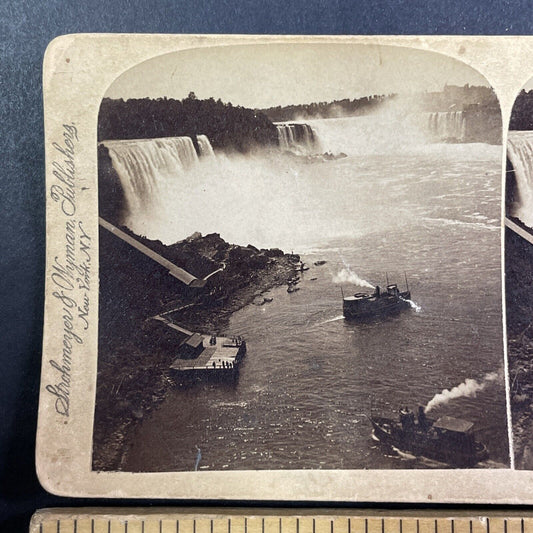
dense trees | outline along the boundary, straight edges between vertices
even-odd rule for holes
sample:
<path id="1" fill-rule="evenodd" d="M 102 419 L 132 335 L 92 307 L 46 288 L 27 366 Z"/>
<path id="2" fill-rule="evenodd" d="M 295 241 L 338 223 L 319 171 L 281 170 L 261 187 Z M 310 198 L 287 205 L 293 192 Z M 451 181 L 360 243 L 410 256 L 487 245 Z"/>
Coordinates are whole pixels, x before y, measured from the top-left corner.
<path id="1" fill-rule="evenodd" d="M 359 98 L 272 107 L 261 110 L 254 110 L 213 99 L 199 100 L 192 91 L 186 99 L 180 100 L 166 98 L 118 99 L 103 98 L 99 112 L 98 129 L 98 141 L 118 139 L 153 138 L 175 136 L 190 136 L 196 144 L 195 135 L 202 134 L 207 135 L 215 149 L 234 150 L 240 152 L 246 152 L 256 146 L 278 146 L 277 130 L 273 122 L 362 115 L 374 112 L 381 104 L 396 98 L 396 94 L 367 96 Z M 426 92 L 401 98 L 404 103 L 419 111 L 478 110 L 493 109 L 499 113 L 498 100 L 490 87 L 465 85 L 461 87 L 449 85 L 439 92 Z M 512 126 L 519 129 L 533 129 L 533 119 L 528 111 L 533 103 L 533 92 L 527 93 L 522 91 L 515 106 L 517 113 L 513 114 Z"/>
<path id="2" fill-rule="evenodd" d="M 200 100 L 191 92 L 187 98 L 180 100 L 163 98 L 153 99 L 146 98 L 140 99 L 118 100 L 105 98 L 100 107 L 98 123 L 98 140 L 150 138 L 177 136 L 193 136 L 200 134 L 207 135 L 215 149 L 227 149 L 245 152 L 257 145 L 277 145 L 277 129 L 263 113 L 214 99 Z"/>
<path id="3" fill-rule="evenodd" d="M 516 99 L 512 112 L 510 122 L 509 130 L 533 130 L 533 90 L 528 91 L 522 90 Z"/>

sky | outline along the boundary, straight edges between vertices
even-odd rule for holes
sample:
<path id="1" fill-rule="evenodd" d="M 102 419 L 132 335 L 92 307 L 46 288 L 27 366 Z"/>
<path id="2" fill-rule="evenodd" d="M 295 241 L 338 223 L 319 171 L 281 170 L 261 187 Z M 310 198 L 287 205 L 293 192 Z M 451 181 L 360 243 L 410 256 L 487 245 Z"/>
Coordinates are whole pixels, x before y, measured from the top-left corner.
<path id="1" fill-rule="evenodd" d="M 439 91 L 446 85 L 489 85 L 484 77 L 466 64 L 440 54 L 401 47 L 352 44 L 271 44 L 261 45 L 238 45 L 201 48 L 162 55 L 141 63 L 125 72 L 110 86 L 105 96 L 112 98 L 154 98 L 163 97 L 183 99 L 192 91 L 200 100 L 211 97 L 249 108 L 262 108 L 280 105 L 299 104 L 392 93 L 406 94 L 424 91 Z"/>

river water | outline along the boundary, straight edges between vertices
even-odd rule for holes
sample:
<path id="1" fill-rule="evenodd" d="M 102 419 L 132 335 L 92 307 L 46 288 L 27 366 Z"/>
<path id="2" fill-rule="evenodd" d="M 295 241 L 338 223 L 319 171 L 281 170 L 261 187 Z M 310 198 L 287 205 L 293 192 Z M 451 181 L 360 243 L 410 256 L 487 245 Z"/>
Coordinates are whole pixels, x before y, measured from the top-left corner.
<path id="1" fill-rule="evenodd" d="M 480 467 L 508 466 L 508 453 L 502 339 L 500 226 L 501 147 L 478 144 L 427 144 L 417 135 L 402 143 L 391 125 L 374 139 L 367 119 L 341 119 L 314 122 L 324 150 L 344 151 L 348 157 L 332 161 L 309 163 L 297 157 L 256 155 L 246 160 L 218 156 L 218 163 L 195 176 L 199 202 L 218 214 L 197 221 L 203 231 L 215 230 L 232 243 L 279 247 L 299 253 L 311 269 L 303 274 L 299 292 L 289 294 L 283 286 L 270 291 L 273 302 L 245 307 L 233 315 L 228 333 L 243 335 L 249 348 L 236 383 L 202 384 L 172 390 L 161 406 L 137 425 L 123 468 L 130 471 L 169 471 L 194 470 L 200 451 L 199 470 L 295 469 L 430 468 L 436 466 L 424 460 L 402 456 L 383 448 L 371 438 L 371 425 L 366 417 L 372 413 L 395 416 L 399 406 L 425 405 L 438 393 L 474 378 L 482 387 L 475 397 L 459 397 L 432 409 L 431 416 L 449 415 L 473 421 L 478 438 L 489 448 L 490 460 Z M 342 294 L 362 290 L 349 282 L 357 277 L 384 287 L 386 278 L 405 287 L 405 271 L 416 307 L 393 317 L 357 324 L 342 318 Z M 169 241 L 183 236 L 165 234 L 173 224 L 165 224 L 159 233 L 156 225 L 152 232 Z M 231 204 L 235 207 L 224 214 L 217 207 Z M 182 216 L 194 219 L 195 208 Z M 389 142 L 393 131 L 397 143 Z M 211 197 L 210 186 L 218 192 Z"/>

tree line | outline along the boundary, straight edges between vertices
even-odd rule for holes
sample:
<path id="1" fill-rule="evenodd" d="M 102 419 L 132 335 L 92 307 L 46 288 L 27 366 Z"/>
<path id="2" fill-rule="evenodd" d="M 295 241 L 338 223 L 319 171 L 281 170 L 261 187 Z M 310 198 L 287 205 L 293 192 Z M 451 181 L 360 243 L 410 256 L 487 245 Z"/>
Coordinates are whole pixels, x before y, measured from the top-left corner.
<path id="1" fill-rule="evenodd" d="M 180 100 L 166 98 L 118 99 L 104 98 L 100 107 L 98 119 L 98 141 L 111 140 L 187 136 L 194 137 L 200 134 L 207 135 L 214 149 L 225 149 L 244 153 L 256 146 L 278 145 L 277 128 L 266 115 L 258 111 L 212 99 L 200 100 L 191 92 L 187 98 Z"/>
<path id="2" fill-rule="evenodd" d="M 509 130 L 533 130 L 533 90 L 528 91 L 522 90 L 516 99 L 512 110 Z"/>

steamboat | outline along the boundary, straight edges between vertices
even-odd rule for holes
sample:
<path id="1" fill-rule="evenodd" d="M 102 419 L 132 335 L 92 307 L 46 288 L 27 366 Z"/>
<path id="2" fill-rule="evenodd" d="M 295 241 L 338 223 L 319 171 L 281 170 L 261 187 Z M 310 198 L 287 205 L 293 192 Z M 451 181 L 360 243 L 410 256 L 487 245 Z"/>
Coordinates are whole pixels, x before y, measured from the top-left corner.
<path id="1" fill-rule="evenodd" d="M 465 468 L 472 467 L 489 457 L 486 446 L 475 439 L 472 422 L 449 416 L 444 416 L 436 420 L 427 417 L 422 406 L 420 405 L 417 418 L 414 413 L 407 408 L 401 409 L 397 420 L 383 417 L 369 417 L 373 427 L 373 436 L 382 443 L 402 452 L 436 461 L 457 468 Z"/>
<path id="2" fill-rule="evenodd" d="M 392 314 L 410 307 L 411 294 L 406 280 L 406 291 L 401 291 L 396 284 L 388 284 L 385 291 L 381 290 L 380 286 L 376 286 L 374 292 L 371 294 L 359 292 L 349 296 L 343 296 L 343 314 L 346 319 L 362 319 L 385 315 Z"/>

